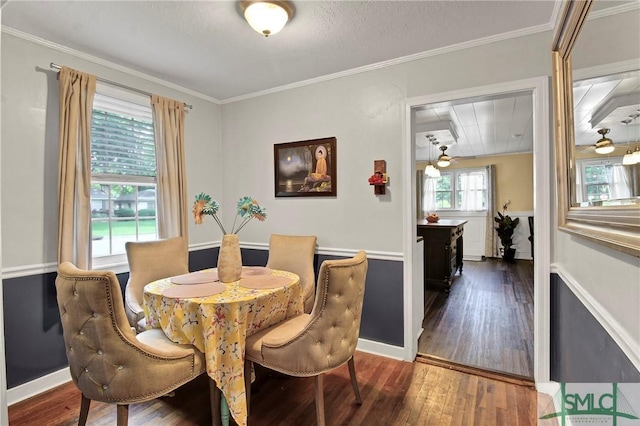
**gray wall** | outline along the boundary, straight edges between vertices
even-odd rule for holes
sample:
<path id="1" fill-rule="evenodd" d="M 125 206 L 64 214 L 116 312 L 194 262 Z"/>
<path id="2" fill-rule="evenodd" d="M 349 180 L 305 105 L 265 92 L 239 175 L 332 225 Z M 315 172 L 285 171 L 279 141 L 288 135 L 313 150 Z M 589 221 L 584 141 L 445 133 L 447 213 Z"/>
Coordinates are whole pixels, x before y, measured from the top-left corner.
<path id="1" fill-rule="evenodd" d="M 550 75 L 551 31 L 547 31 L 464 49 L 221 106 L 190 94 L 4 33 L 2 37 L 2 88 L 1 223 L 3 268 L 26 270 L 24 277 L 4 281 L 4 317 L 14 328 L 17 317 L 32 334 L 6 341 L 6 353 L 18 357 L 30 347 L 49 348 L 56 339 L 56 326 L 52 324 L 51 273 L 55 267 L 57 222 L 57 115 L 54 76 L 47 66 L 51 62 L 67 65 L 125 84 L 194 104 L 187 118 L 186 143 L 188 193 L 208 192 L 221 203 L 224 223 L 232 221 L 234 203 L 241 195 L 253 195 L 268 209 L 269 217 L 265 223 L 253 223 L 242 230 L 242 242 L 266 244 L 271 233 L 318 235 L 318 246 L 334 253 L 361 249 L 397 260 L 371 262 L 361 337 L 403 346 L 402 270 L 403 246 L 403 209 L 410 200 L 405 198 L 402 177 L 405 172 L 402 151 L 405 98 Z M 638 263 L 636 259 L 555 231 L 551 233 L 554 261 L 567 269 L 636 342 L 640 342 Z M 275 198 L 273 194 L 273 143 L 337 136 L 337 198 Z M 385 196 L 375 197 L 366 181 L 377 159 L 386 159 L 390 182 Z M 190 245 L 214 245 L 221 236 L 212 223 L 200 226 L 189 225 Z M 589 60 L 605 62 L 617 51 L 597 42 Z M 37 371 L 25 372 L 20 377 L 37 377 L 54 368 L 55 362 L 42 361 Z M 597 37 L 604 39 L 627 29 L 609 24 Z M 31 310 L 13 310 L 35 294 Z M 206 263 L 208 253 L 194 255 L 199 266 Z M 638 27 L 630 28 L 626 39 L 637 38 Z M 8 369 L 20 368 L 14 358 L 6 360 Z M 614 292 L 601 282 L 616 282 Z M 10 387 L 21 381 L 13 377 Z M 547 207 L 555 213 L 552 201 Z"/>

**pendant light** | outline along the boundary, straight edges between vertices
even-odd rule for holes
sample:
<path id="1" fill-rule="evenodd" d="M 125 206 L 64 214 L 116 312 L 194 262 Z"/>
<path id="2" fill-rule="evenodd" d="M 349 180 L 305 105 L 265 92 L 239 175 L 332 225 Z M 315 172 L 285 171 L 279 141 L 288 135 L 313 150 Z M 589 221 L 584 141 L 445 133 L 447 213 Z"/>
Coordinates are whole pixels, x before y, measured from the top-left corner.
<path id="1" fill-rule="evenodd" d="M 431 147 L 429 147 L 429 159 L 424 171 L 425 175 L 432 178 L 436 178 L 441 176 L 440 171 L 440 170 L 435 167 L 431 162 Z M 436 138 L 431 135 L 426 135 L 427 138 L 431 144 L 435 147 L 438 143 L 436 140 Z"/>
<path id="2" fill-rule="evenodd" d="M 629 147 L 623 157 L 622 164 L 623 165 L 631 165 L 636 164 L 636 160 L 633 156 L 633 153 L 630 146 Z M 629 131 L 629 127 L 628 129 L 629 124 L 632 120 L 631 116 L 630 116 L 621 122 L 625 124 L 627 136 L 627 144 L 631 143 L 630 142 Z"/>
<path id="3" fill-rule="evenodd" d="M 635 149 L 632 154 L 632 159 L 633 163 L 631 164 L 636 164 L 640 163 L 640 137 L 637 136 L 635 141 L 636 145 Z M 638 124 L 635 124 L 635 120 L 639 118 L 640 116 L 640 110 L 639 108 L 638 112 L 630 116 L 634 120 L 634 125 L 637 129 L 639 127 Z M 638 133 L 640 136 L 640 131 Z"/>
<path id="4" fill-rule="evenodd" d="M 615 149 L 613 141 L 605 136 L 611 130 L 604 128 L 597 131 L 603 136 L 598 140 L 595 145 L 595 152 L 599 154 L 608 154 L 614 151 Z"/>

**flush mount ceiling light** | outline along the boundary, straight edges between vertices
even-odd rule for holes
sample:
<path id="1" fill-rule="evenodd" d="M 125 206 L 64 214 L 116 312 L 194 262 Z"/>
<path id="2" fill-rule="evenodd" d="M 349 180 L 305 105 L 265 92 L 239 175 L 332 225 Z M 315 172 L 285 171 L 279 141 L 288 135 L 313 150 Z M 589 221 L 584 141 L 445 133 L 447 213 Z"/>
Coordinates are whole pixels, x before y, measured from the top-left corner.
<path id="1" fill-rule="evenodd" d="M 254 0 L 243 1 L 240 2 L 240 7 L 244 14 L 245 19 L 254 30 L 266 37 L 277 33 L 282 30 L 285 25 L 292 17 L 294 13 L 294 8 L 292 3 L 286 0 L 282 1 L 272 0 L 264 1 Z"/>
<path id="2" fill-rule="evenodd" d="M 599 129 L 598 131 L 603 137 L 597 141 L 595 145 L 595 152 L 599 154 L 608 154 L 614 151 L 615 147 L 611 139 L 607 138 L 605 135 L 609 133 L 609 129 Z"/>

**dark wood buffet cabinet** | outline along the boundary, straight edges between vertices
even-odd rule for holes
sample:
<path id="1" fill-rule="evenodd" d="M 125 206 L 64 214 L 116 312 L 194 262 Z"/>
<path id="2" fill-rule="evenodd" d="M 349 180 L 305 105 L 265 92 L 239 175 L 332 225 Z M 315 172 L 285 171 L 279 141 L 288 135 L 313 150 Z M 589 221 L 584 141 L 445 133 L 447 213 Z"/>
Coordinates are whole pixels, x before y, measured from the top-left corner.
<path id="1" fill-rule="evenodd" d="M 424 237 L 424 282 L 425 290 L 439 290 L 449 293 L 453 278 L 457 270 L 462 274 L 463 242 L 463 235 L 465 220 L 440 219 L 437 223 L 430 223 L 423 219 L 417 221 L 417 235 Z"/>

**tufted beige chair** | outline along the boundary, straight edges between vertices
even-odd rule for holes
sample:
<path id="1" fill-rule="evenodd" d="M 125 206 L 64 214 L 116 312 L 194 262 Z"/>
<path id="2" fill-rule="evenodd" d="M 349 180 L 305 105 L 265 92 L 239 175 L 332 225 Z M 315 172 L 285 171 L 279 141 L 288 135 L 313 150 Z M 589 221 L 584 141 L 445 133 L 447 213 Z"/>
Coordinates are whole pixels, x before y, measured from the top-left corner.
<path id="1" fill-rule="evenodd" d="M 348 363 L 352 385 L 358 405 L 362 403 L 356 378 L 353 358 L 359 335 L 362 308 L 368 262 L 363 250 L 350 259 L 324 261 L 321 266 L 318 278 L 317 296 L 311 313 L 297 316 L 263 330 L 246 338 L 245 364 L 246 392 L 248 406 L 250 397 L 250 374 L 251 362 L 288 375 L 298 377 L 316 377 L 315 391 L 317 424 L 321 426 L 325 424 L 324 417 L 323 374 Z"/>
<path id="2" fill-rule="evenodd" d="M 125 291 L 125 307 L 129 324 L 139 332 L 144 331 L 146 327 L 143 305 L 143 290 L 145 285 L 159 279 L 188 273 L 188 250 L 186 240 L 181 236 L 162 240 L 139 242 L 127 242 L 125 246 L 130 270 L 130 274 Z"/>
<path id="3" fill-rule="evenodd" d="M 283 270 L 295 273 L 300 276 L 301 285 L 303 290 L 304 308 L 304 313 L 310 313 L 314 303 L 315 295 L 315 275 L 313 263 L 317 239 L 317 236 L 297 236 L 272 234 L 270 238 L 269 247 L 269 255 L 267 265 L 268 268 Z"/>
<path id="4" fill-rule="evenodd" d="M 78 425 L 85 425 L 91 400 L 117 404 L 117 426 L 126 426 L 128 419 L 128 404 L 146 401 L 164 395 L 195 378 L 205 371 L 204 355 L 189 345 L 181 345 L 170 341 L 160 329 L 149 330 L 136 335 L 129 325 L 125 314 L 120 286 L 113 272 L 80 270 L 67 261 L 59 265 L 55 283 L 66 351 L 72 379 L 82 393 L 81 407 Z M 219 408 L 219 394 L 211 394 L 212 412 L 217 399 Z"/>

